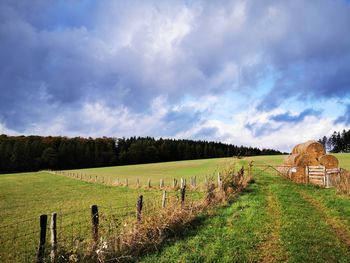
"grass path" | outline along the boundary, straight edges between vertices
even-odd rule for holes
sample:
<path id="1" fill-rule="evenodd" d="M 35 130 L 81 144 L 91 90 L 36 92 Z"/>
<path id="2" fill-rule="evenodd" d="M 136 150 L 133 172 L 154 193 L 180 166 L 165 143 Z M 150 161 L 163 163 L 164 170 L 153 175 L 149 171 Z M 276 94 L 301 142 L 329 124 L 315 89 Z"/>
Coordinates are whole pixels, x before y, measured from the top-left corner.
<path id="1" fill-rule="evenodd" d="M 284 251 L 281 245 L 281 241 L 280 237 L 281 231 L 281 210 L 278 202 L 277 201 L 276 196 L 272 193 L 270 189 L 267 189 L 267 210 L 272 219 L 270 223 L 270 231 L 265 242 L 261 244 L 260 248 L 261 262 L 274 262 L 278 260 L 283 260 Z"/>
<path id="2" fill-rule="evenodd" d="M 228 207 L 217 209 L 215 215 L 204 218 L 200 226 L 187 231 L 184 236 L 177 237 L 167 243 L 158 253 L 146 256 L 139 260 L 143 262 L 276 262 L 350 262 L 350 250 L 347 243 L 347 236 L 350 225 L 350 198 L 336 196 L 332 189 L 319 189 L 314 187 L 299 185 L 280 177 L 263 172 L 250 187 L 240 196 L 238 200 Z"/>
<path id="3" fill-rule="evenodd" d="M 331 216 L 327 213 L 327 211 L 326 207 L 310 195 L 305 192 L 301 191 L 300 193 L 305 200 L 311 203 L 314 207 L 316 209 L 321 213 L 326 223 L 332 228 L 334 232 L 341 241 L 348 246 L 349 250 L 350 248 L 350 233 L 346 226 L 342 221 L 342 220 L 337 217 Z"/>

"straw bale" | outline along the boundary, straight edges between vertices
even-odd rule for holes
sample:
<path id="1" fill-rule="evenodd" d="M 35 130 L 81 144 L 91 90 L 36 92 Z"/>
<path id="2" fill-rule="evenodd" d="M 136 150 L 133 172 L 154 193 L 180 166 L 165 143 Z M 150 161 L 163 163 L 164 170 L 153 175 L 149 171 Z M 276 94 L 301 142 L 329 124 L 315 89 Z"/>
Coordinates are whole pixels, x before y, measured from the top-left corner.
<path id="1" fill-rule="evenodd" d="M 327 154 L 320 157 L 319 160 L 320 165 L 325 166 L 326 169 L 338 168 L 339 163 L 337 158 L 336 157 L 332 155 Z"/>
<path id="2" fill-rule="evenodd" d="M 290 175 L 289 170 L 292 168 L 289 166 L 278 166 L 277 169 L 279 172 L 281 174 L 286 177 L 290 178 Z"/>
<path id="3" fill-rule="evenodd" d="M 285 158 L 284 163 L 286 165 L 288 165 L 295 166 L 298 162 L 301 157 L 301 155 L 299 154 L 292 154 L 290 155 L 289 155 Z"/>
<path id="4" fill-rule="evenodd" d="M 319 163 L 316 158 L 312 155 L 310 154 L 301 154 L 297 161 L 295 165 L 299 167 L 305 168 L 307 166 L 318 166 L 319 164 Z"/>
<path id="5" fill-rule="evenodd" d="M 311 140 L 304 143 L 296 145 L 293 149 L 292 153 L 295 154 L 297 153 L 302 154 L 308 154 L 312 156 L 314 158 L 320 158 L 321 156 L 326 154 L 324 147 L 322 144 L 316 141 L 312 140 Z"/>
<path id="6" fill-rule="evenodd" d="M 299 183 L 305 183 L 306 181 L 305 173 L 305 169 L 302 167 L 298 166 L 296 167 L 292 167 L 294 168 L 290 170 L 290 176 L 291 180 L 292 180 Z"/>

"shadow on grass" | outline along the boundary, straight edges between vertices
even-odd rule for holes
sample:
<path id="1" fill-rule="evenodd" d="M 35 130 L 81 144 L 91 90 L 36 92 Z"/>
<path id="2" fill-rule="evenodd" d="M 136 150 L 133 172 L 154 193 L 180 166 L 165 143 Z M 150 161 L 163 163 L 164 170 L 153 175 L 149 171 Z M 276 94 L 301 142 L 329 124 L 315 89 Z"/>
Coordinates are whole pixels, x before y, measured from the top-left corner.
<path id="1" fill-rule="evenodd" d="M 162 244 L 161 244 L 151 252 L 148 252 L 140 256 L 132 262 L 137 262 L 148 256 L 160 254 L 165 249 L 172 246 L 178 241 L 192 238 L 198 234 L 198 232 L 207 227 L 210 220 L 211 219 L 216 216 L 220 216 L 221 211 L 230 207 L 236 202 L 243 196 L 248 194 L 251 195 L 256 195 L 259 189 L 256 186 L 256 182 L 254 182 L 246 188 L 242 190 L 242 192 L 229 201 L 227 205 L 223 205 L 208 211 L 205 213 L 199 215 L 190 223 L 184 226 L 181 231 L 175 232 L 170 231 L 166 233 L 166 238 Z"/>

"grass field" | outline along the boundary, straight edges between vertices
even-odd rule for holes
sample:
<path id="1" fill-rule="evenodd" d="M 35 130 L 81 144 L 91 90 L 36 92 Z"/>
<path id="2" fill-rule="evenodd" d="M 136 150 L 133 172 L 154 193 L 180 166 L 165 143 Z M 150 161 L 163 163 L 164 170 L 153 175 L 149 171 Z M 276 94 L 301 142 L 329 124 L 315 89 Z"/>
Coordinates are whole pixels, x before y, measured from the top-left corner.
<path id="1" fill-rule="evenodd" d="M 0 175 L 0 207 L 1 211 L 0 224 L 0 262 L 5 261 L 4 256 L 7 252 L 15 247 L 32 247 L 31 253 L 35 253 L 38 235 L 39 215 L 57 212 L 59 216 L 59 228 L 66 229 L 64 233 L 60 233 L 61 238 L 70 239 L 74 236 L 83 237 L 90 234 L 90 205 L 95 204 L 99 205 L 100 221 L 108 221 L 111 216 L 118 217 L 135 216 L 135 206 L 138 195 L 143 193 L 145 205 L 144 210 L 147 211 L 147 204 L 152 202 L 151 209 L 156 201 L 160 208 L 162 191 L 156 190 L 136 189 L 136 177 L 140 179 L 141 184 L 147 182 L 149 177 L 154 184 L 159 185 L 160 178 L 164 178 L 169 185 L 173 177 L 180 179 L 180 177 L 188 178 L 197 175 L 200 182 L 200 175 L 210 175 L 232 160 L 232 159 L 216 159 L 176 162 L 92 169 L 78 172 L 88 172 L 95 175 L 116 178 L 116 176 L 130 179 L 130 185 L 134 183 L 133 187 L 119 187 L 90 183 L 62 176 L 44 172 Z M 187 198 L 194 199 L 201 197 L 204 193 L 196 192 L 187 192 Z M 168 195 L 177 195 L 177 193 L 168 191 Z M 34 255 L 26 255 L 29 257 Z"/>
<path id="2" fill-rule="evenodd" d="M 184 234 L 168 241 L 158 253 L 143 257 L 139 262 L 282 262 L 350 262 L 350 198 L 336 195 L 334 189 L 322 189 L 311 186 L 299 185 L 281 177 L 264 172 L 255 178 L 256 182 L 249 187 L 235 202 L 227 207 L 218 209 L 213 216 L 203 216 L 201 223 Z M 257 161 L 275 163 L 281 157 L 258 157 L 253 159 Z M 343 156 L 347 162 L 350 156 Z"/>
<path id="3" fill-rule="evenodd" d="M 215 159 L 192 160 L 187 161 L 169 162 L 146 164 L 109 167 L 85 169 L 73 170 L 66 171 L 71 172 L 80 173 L 99 177 L 103 176 L 107 181 L 120 179 L 120 182 L 124 182 L 125 178 L 129 180 L 129 184 L 135 186 L 138 178 L 141 185 L 146 185 L 149 177 L 152 180 L 153 184 L 159 184 L 160 179 L 164 179 L 166 185 L 170 185 L 174 177 L 179 181 L 181 177 L 188 179 L 193 176 L 197 176 L 197 181 L 199 184 L 204 182 L 204 177 L 213 175 L 224 167 L 237 161 L 233 158 L 213 158 Z"/>
<path id="4" fill-rule="evenodd" d="M 168 242 L 158 254 L 150 255 L 140 259 L 147 262 L 156 260 L 161 262 L 198 261 L 243 262 L 279 260 L 293 262 L 322 262 L 329 261 L 350 262 L 349 252 L 350 236 L 350 198 L 335 195 L 334 189 L 320 189 L 315 187 L 298 185 L 285 179 L 263 172 L 256 181 L 238 200 L 228 207 L 217 209 L 212 217 L 203 216 L 200 224 L 185 233 Z M 136 198 L 141 192 L 146 200 L 160 200 L 162 193 L 158 190 L 148 191 L 134 187 L 119 187 L 90 183 L 44 172 L 0 175 L 0 262 L 8 262 L 7 254 L 15 248 L 23 258 L 14 258 L 13 262 L 20 262 L 25 258 L 34 255 L 38 237 L 39 214 L 59 213 L 58 228 L 65 229 L 65 233 L 59 233 L 60 241 L 75 243 L 73 236 L 83 238 L 90 234 L 90 205 L 95 204 L 99 205 L 102 225 L 113 217 L 134 216 Z M 169 186 L 172 178 L 189 178 L 195 175 L 200 184 L 204 179 L 204 175 L 212 175 L 228 164 L 243 165 L 252 160 L 256 163 L 260 163 L 276 165 L 281 163 L 285 156 L 259 156 L 237 161 L 231 158 L 200 160 L 76 170 L 74 172 L 121 179 L 129 178 L 131 184 L 136 184 L 136 179 L 140 178 L 141 186 L 149 178 L 158 185 L 162 177 Z M 337 154 L 341 167 L 350 169 L 350 154 Z M 188 192 L 189 198 L 199 198 L 203 193 Z M 21 255 L 20 249 L 30 247 L 29 256 L 24 250 Z"/>

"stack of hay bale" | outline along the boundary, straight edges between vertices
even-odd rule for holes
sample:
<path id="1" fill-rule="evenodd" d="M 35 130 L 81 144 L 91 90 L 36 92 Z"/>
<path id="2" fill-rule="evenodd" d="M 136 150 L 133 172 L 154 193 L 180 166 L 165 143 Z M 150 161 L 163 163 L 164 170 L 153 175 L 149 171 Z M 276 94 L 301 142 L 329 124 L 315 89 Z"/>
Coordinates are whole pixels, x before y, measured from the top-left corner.
<path id="1" fill-rule="evenodd" d="M 279 167 L 279 171 L 284 175 L 294 181 L 302 183 L 306 183 L 307 179 L 305 174 L 306 166 L 323 166 L 327 169 L 338 168 L 338 161 L 336 157 L 332 155 L 327 154 L 322 144 L 316 141 L 311 140 L 297 145 L 293 148 L 292 153 L 285 158 L 283 165 Z"/>

